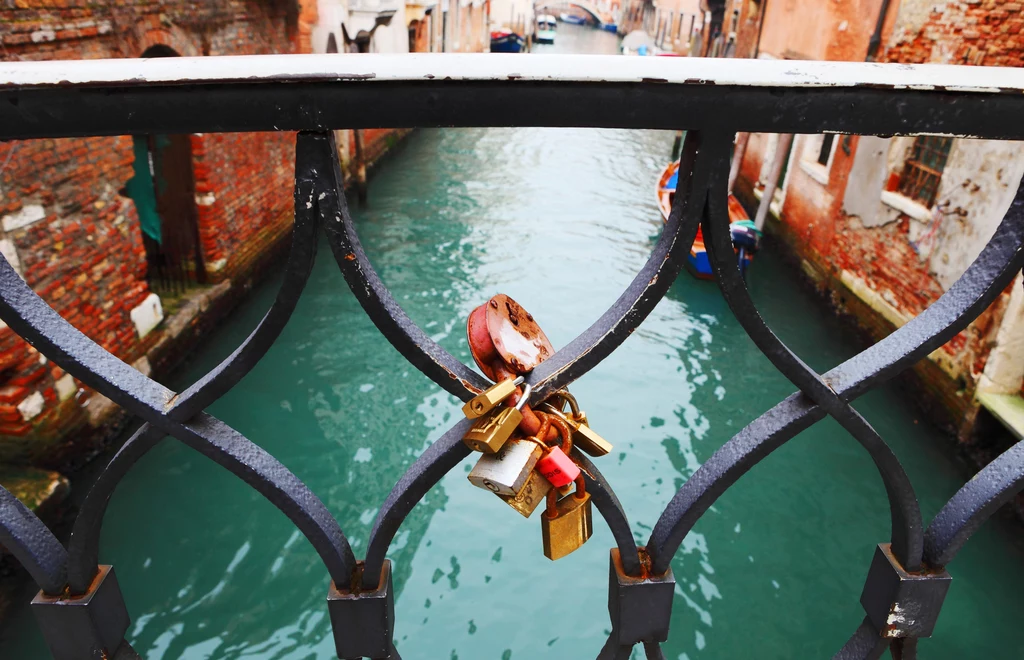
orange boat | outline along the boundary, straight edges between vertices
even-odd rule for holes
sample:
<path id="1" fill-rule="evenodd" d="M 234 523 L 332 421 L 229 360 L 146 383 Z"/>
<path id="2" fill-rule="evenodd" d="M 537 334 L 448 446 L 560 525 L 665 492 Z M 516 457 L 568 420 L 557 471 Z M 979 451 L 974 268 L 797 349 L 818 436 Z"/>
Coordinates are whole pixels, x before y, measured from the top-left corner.
<path id="1" fill-rule="evenodd" d="M 732 239 L 739 261 L 741 271 L 744 275 L 752 260 L 754 252 L 760 247 L 761 232 L 757 230 L 744 209 L 734 195 L 730 194 L 728 200 L 728 209 Z M 660 176 L 657 191 L 657 198 L 663 221 L 667 222 L 671 210 L 678 181 L 678 160 L 668 164 Z M 710 280 L 714 277 L 702 234 L 702 230 L 699 226 L 687 262 L 687 269 L 697 278 Z"/>

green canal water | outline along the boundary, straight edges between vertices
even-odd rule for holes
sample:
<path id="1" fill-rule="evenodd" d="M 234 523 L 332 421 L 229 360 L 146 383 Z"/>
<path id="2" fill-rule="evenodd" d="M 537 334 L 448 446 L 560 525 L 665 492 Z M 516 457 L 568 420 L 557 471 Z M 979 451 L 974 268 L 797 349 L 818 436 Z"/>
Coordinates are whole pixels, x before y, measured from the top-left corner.
<path id="1" fill-rule="evenodd" d="M 419 130 L 372 178 L 368 208 L 355 210 L 360 235 L 372 261 L 411 317 L 443 346 L 470 364 L 463 326 L 470 310 L 496 292 L 507 292 L 531 310 L 557 347 L 566 344 L 611 304 L 644 262 L 662 227 L 654 197 L 656 177 L 669 158 L 673 135 L 663 131 L 501 129 Z M 882 483 L 866 453 L 836 424 L 826 421 L 801 434 L 744 477 L 696 525 L 673 562 L 677 586 L 667 659 L 826 658 L 842 645 L 864 616 L 857 599 L 876 543 L 887 540 L 889 515 Z M 146 659 L 323 659 L 335 657 L 324 601 L 328 578 L 315 552 L 278 511 L 222 469 L 170 438 L 145 457 L 121 484 L 109 505 L 100 558 L 115 565 L 132 618 L 128 639 Z M 413 369 L 380 337 L 347 288 L 326 246 L 322 245 L 309 285 L 280 340 L 252 372 L 209 411 L 273 453 L 325 502 L 361 556 L 378 507 L 402 472 L 460 416 L 459 403 Z M 607 554 L 614 541 L 601 520 L 585 547 L 555 564 L 543 558 L 538 517 L 523 519 L 490 493 L 469 485 L 470 458 L 450 473 L 409 516 L 391 548 L 396 596 L 396 644 L 405 659 L 572 659 L 594 657 L 607 637 Z M 637 332 L 573 388 L 597 429 L 616 446 L 598 465 L 616 489 L 641 543 L 676 490 L 729 437 L 793 390 L 751 343 L 730 314 L 715 285 L 682 275 Z M 922 658 L 1024 658 L 1021 624 L 1024 562 L 1016 528 L 996 520 L 983 527 L 950 568 L 954 580 L 934 638 L 921 642 Z M 858 352 L 857 341 L 802 290 L 797 277 L 771 248 L 760 254 L 749 275 L 752 294 L 768 323 L 814 367 L 822 371 Z M 892 445 L 915 483 L 927 519 L 959 488 L 963 478 L 946 451 L 950 441 L 923 422 L 896 389 L 884 388 L 859 399 L 857 407 Z M 274 278 L 254 293 L 169 385 L 181 389 L 236 347 L 270 306 L 278 279 Z M 2 630 L 0 658 L 48 657 L 26 606 Z M 613 50 L 614 36 L 563 27 L 558 39 Z"/>

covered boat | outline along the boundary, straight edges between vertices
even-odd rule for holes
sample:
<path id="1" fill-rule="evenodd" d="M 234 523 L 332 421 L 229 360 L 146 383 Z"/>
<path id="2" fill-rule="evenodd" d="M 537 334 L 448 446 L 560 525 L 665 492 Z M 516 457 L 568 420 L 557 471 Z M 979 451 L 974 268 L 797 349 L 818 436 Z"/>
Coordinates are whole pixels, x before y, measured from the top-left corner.
<path id="1" fill-rule="evenodd" d="M 517 53 L 522 52 L 525 44 L 525 39 L 520 35 L 505 28 L 490 32 L 490 51 L 493 53 Z"/>
<path id="2" fill-rule="evenodd" d="M 534 38 L 535 42 L 539 44 L 553 44 L 555 39 L 557 27 L 557 20 L 553 15 L 543 14 L 537 17 L 537 29 Z"/>
<path id="3" fill-rule="evenodd" d="M 735 196 L 730 194 L 728 200 L 728 211 L 730 222 L 730 231 L 734 249 L 737 255 L 741 272 L 745 275 L 755 252 L 760 248 L 761 231 L 757 229 Z M 672 206 L 678 181 L 678 160 L 668 164 L 660 176 L 657 191 L 657 198 L 663 221 L 667 222 Z M 705 246 L 701 228 L 699 226 L 687 262 L 687 269 L 698 279 L 714 279 L 713 272 Z"/>

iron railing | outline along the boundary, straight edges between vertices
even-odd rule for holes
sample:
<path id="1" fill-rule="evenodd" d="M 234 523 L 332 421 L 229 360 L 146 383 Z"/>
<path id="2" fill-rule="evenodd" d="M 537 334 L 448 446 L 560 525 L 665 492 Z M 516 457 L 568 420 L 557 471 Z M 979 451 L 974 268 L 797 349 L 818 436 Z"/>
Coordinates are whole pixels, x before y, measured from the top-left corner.
<path id="1" fill-rule="evenodd" d="M 893 452 L 850 402 L 907 368 L 960 332 L 1003 291 L 1024 263 L 1024 184 L 989 243 L 960 279 L 926 311 L 873 346 L 822 375 L 811 369 L 772 333 L 757 312 L 733 257 L 726 204 L 731 147 L 736 131 L 791 133 L 931 134 L 1024 140 L 1024 70 L 964 67 L 575 56 L 288 56 L 0 64 L 0 139 L 158 133 L 280 130 L 297 131 L 294 229 L 286 273 L 278 297 L 258 327 L 232 355 L 184 392 L 172 392 L 111 355 L 70 325 L 33 292 L 6 261 L 0 262 L 0 318 L 56 364 L 146 422 L 109 462 L 82 504 L 67 549 L 12 495 L 0 488 L 0 540 L 41 586 L 33 605 L 43 634 L 57 658 L 137 657 L 124 638 L 129 618 L 112 569 L 98 563 L 98 542 L 106 504 L 121 478 L 163 437 L 170 434 L 231 471 L 281 509 L 317 550 L 331 581 L 327 601 L 339 657 L 393 657 L 393 597 L 386 551 L 407 514 L 441 478 L 470 453 L 461 439 L 471 422 L 461 419 L 414 462 L 380 508 L 363 561 L 357 561 L 342 530 L 327 507 L 274 457 L 203 409 L 234 386 L 272 346 L 294 309 L 310 272 L 321 227 L 348 284 L 381 333 L 416 367 L 446 391 L 465 401 L 488 383 L 433 341 L 403 311 L 367 260 L 347 210 L 331 129 L 430 126 L 574 126 L 687 129 L 673 211 L 646 264 L 619 298 L 593 325 L 527 376 L 536 402 L 579 378 L 609 355 L 648 315 L 677 277 L 698 227 L 702 226 L 722 293 L 752 340 L 798 389 L 723 445 L 683 484 L 662 513 L 645 547 L 638 547 L 614 491 L 585 456 L 573 451 L 585 472 L 587 489 L 615 538 L 608 598 L 612 632 L 599 657 L 628 658 L 635 644 L 643 644 L 648 658 L 661 658 L 673 597 L 672 560 L 688 530 L 728 487 L 785 441 L 830 415 L 872 456 L 888 492 L 892 521 L 891 539 L 877 547 L 861 598 L 867 616 L 835 658 L 877 658 L 889 647 L 904 658 L 915 658 L 918 638 L 930 636 L 950 580 L 944 568 L 983 521 L 1024 487 L 1024 443 L 1013 446 L 960 489 L 925 528 L 913 487 Z"/>

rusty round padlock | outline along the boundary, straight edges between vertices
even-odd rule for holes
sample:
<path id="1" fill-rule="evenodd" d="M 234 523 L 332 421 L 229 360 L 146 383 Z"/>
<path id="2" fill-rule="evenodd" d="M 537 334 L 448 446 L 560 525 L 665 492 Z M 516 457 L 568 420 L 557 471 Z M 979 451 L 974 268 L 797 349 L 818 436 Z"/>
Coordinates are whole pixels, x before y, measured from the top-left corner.
<path id="1" fill-rule="evenodd" d="M 467 338 L 472 356 L 484 375 L 496 382 L 526 374 L 554 353 L 554 348 L 533 317 L 515 301 L 505 294 L 498 294 L 471 312 L 467 322 Z M 534 435 L 540 427 L 540 421 L 527 403 L 522 409 L 523 419 L 519 427 L 526 435 Z M 557 429 L 551 428 L 544 439 L 548 441 L 557 437 Z M 519 390 L 506 401 L 511 406 L 518 402 Z"/>
<path id="2" fill-rule="evenodd" d="M 540 363 L 554 354 L 554 348 L 545 334 L 531 315 L 514 300 L 504 294 L 498 294 L 472 312 L 467 323 L 467 332 L 470 349 L 474 359 L 485 375 L 497 382 L 496 371 L 502 366 L 515 375 L 523 375 L 534 369 Z M 495 364 L 496 360 L 504 364 Z"/>

